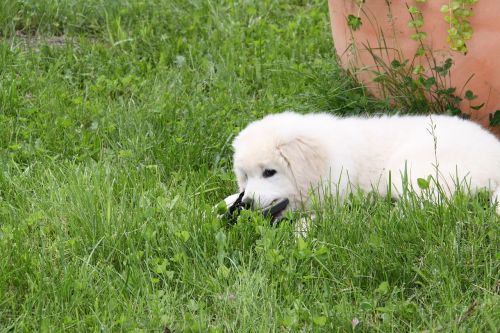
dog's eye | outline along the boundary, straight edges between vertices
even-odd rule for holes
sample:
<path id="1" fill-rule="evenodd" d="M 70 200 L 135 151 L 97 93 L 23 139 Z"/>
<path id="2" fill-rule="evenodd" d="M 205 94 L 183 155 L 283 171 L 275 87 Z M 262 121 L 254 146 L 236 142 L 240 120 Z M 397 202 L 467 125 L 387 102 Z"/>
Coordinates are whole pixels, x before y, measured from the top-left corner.
<path id="1" fill-rule="evenodd" d="M 273 169 L 265 169 L 263 172 L 262 176 L 265 178 L 267 178 L 271 177 L 277 173 L 277 171 Z"/>

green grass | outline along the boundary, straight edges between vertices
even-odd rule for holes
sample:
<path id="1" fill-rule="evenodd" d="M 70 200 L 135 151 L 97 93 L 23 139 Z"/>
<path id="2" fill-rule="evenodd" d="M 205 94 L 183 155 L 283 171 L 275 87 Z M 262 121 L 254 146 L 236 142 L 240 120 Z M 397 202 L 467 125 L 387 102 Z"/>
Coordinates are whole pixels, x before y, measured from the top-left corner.
<path id="1" fill-rule="evenodd" d="M 414 196 L 395 204 L 369 195 L 355 195 L 348 205 L 328 204 L 317 212 L 318 220 L 304 241 L 295 237 L 292 224 L 273 227 L 256 215 L 229 228 L 217 219 L 212 207 L 237 189 L 231 169 L 231 139 L 245 124 L 265 114 L 290 109 L 306 112 L 325 111 L 340 114 L 383 112 L 385 103 L 372 101 L 340 71 L 334 59 L 326 5 L 323 1 L 149 1 L 19 0 L 0 3 L 0 332 L 114 331 L 135 332 L 161 332 L 167 327 L 176 332 L 357 331 L 496 331 L 500 325 L 500 222 L 480 197 L 458 196 L 451 202 L 433 206 Z M 361 322 L 353 331 L 352 321 L 355 317 Z"/>

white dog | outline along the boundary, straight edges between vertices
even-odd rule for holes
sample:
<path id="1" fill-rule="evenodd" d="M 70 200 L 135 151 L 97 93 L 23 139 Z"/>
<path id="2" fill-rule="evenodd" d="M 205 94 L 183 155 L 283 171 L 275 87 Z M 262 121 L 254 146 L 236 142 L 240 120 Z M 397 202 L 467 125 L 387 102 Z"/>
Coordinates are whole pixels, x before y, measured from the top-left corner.
<path id="1" fill-rule="evenodd" d="M 437 180 L 446 195 L 453 195 L 457 184 L 465 185 L 473 191 L 484 189 L 492 191 L 492 204 L 497 203 L 500 198 L 500 141 L 477 124 L 454 117 L 438 115 L 428 116 L 403 116 L 368 118 L 339 118 L 326 114 L 311 114 L 305 115 L 289 112 L 267 116 L 247 126 L 234 140 L 234 167 L 240 191 L 245 191 L 243 202 L 252 202 L 255 207 L 266 207 L 283 198 L 290 199 L 289 210 L 310 205 L 310 195 L 312 189 L 321 199 L 325 188 L 342 198 L 350 191 L 357 189 L 368 191 L 374 190 L 386 196 L 390 188 L 392 196 L 396 198 L 402 194 L 403 186 L 402 175 L 406 175 L 407 183 L 417 191 L 421 191 L 416 180 L 420 178 Z M 496 209 L 500 214 L 500 203 Z"/>

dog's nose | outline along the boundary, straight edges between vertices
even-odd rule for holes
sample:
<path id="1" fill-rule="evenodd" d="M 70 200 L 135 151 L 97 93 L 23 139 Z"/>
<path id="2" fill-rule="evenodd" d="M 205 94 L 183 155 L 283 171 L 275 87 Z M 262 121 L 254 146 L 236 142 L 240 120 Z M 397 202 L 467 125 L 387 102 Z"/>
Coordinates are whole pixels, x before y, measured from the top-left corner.
<path id="1" fill-rule="evenodd" d="M 254 200 L 250 197 L 244 197 L 242 200 L 242 201 L 244 204 L 246 208 L 252 208 L 254 203 Z"/>

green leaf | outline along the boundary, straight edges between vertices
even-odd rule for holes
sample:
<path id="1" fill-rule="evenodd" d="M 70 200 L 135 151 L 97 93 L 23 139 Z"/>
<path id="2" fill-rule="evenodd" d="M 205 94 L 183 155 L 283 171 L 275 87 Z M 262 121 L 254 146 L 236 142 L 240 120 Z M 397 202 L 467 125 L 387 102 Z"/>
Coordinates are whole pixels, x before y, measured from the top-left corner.
<path id="1" fill-rule="evenodd" d="M 283 326 L 288 327 L 289 327 L 295 324 L 298 320 L 297 316 L 293 314 L 292 315 L 288 315 L 284 316 L 281 322 Z"/>
<path id="2" fill-rule="evenodd" d="M 315 324 L 321 327 L 325 326 L 327 319 L 327 317 L 325 316 L 313 316 L 312 321 L 313 319 L 314 324 Z"/>
<path id="3" fill-rule="evenodd" d="M 157 274 L 161 274 L 166 272 L 167 270 L 166 268 L 167 264 L 167 260 L 165 259 L 161 261 L 163 262 L 157 264 L 155 268 L 155 271 Z"/>
<path id="4" fill-rule="evenodd" d="M 456 36 L 458 34 L 458 30 L 456 28 L 452 27 L 453 28 L 448 29 L 448 35 L 451 36 Z"/>
<path id="5" fill-rule="evenodd" d="M 416 14 L 420 13 L 420 11 L 416 6 L 409 6 L 408 11 L 410 11 L 408 12 L 412 14 Z"/>
<path id="6" fill-rule="evenodd" d="M 175 233 L 176 236 L 184 242 L 184 243 L 188 241 L 190 237 L 190 233 L 188 231 L 184 230 Z"/>
<path id="7" fill-rule="evenodd" d="M 417 181 L 417 183 L 420 189 L 428 189 L 429 187 L 429 182 L 425 179 L 421 178 L 418 178 Z"/>
<path id="8" fill-rule="evenodd" d="M 433 77 L 429 77 L 429 78 L 425 80 L 424 85 L 424 87 L 428 90 L 434 85 L 436 84 L 436 79 Z"/>
<path id="9" fill-rule="evenodd" d="M 298 241 L 297 246 L 298 244 L 298 248 L 300 251 L 304 251 L 303 250 L 307 249 L 308 245 L 308 243 L 301 238 L 299 238 Z"/>
<path id="10" fill-rule="evenodd" d="M 440 9 L 441 12 L 444 13 L 448 12 L 450 11 L 450 7 L 447 5 L 442 5 Z"/>
<path id="11" fill-rule="evenodd" d="M 387 281 L 383 281 L 375 291 L 375 293 L 383 295 L 386 295 L 389 291 L 389 283 Z"/>
<path id="12" fill-rule="evenodd" d="M 402 67 L 402 63 L 396 59 L 395 59 L 391 61 L 391 67 L 395 69 Z"/>
<path id="13" fill-rule="evenodd" d="M 455 93 L 456 89 L 457 88 L 451 87 L 450 88 L 444 89 L 440 89 L 436 91 L 437 94 L 441 96 L 443 95 L 447 96 L 451 96 Z"/>
<path id="14" fill-rule="evenodd" d="M 486 103 L 482 103 L 482 104 L 474 106 L 472 106 L 470 107 L 474 110 L 480 110 L 485 104 Z"/>
<path id="15" fill-rule="evenodd" d="M 465 17 L 469 17 L 473 15 L 473 12 L 469 10 L 465 9 L 463 9 L 461 13 L 462 16 Z"/>
<path id="16" fill-rule="evenodd" d="M 222 201 L 218 203 L 216 207 L 216 213 L 219 215 L 225 214 L 228 210 L 228 208 L 225 202 L 226 201 Z"/>
<path id="17" fill-rule="evenodd" d="M 413 74 L 417 75 L 422 73 L 424 69 L 422 65 L 419 64 L 415 66 L 412 72 L 413 72 Z"/>
<path id="18" fill-rule="evenodd" d="M 217 269 L 217 271 L 218 275 L 224 278 L 228 278 L 229 277 L 231 272 L 230 268 L 229 268 L 222 264 Z"/>
<path id="19" fill-rule="evenodd" d="M 427 33 L 423 32 L 419 31 L 421 32 L 417 32 L 411 35 L 410 38 L 415 41 L 417 41 L 425 39 L 427 35 Z"/>
<path id="20" fill-rule="evenodd" d="M 347 18 L 347 23 L 350 28 L 355 31 L 359 29 L 362 25 L 362 21 L 360 17 L 350 14 Z"/>
<path id="21" fill-rule="evenodd" d="M 413 28 L 420 28 L 422 27 L 424 23 L 422 19 L 416 19 L 414 20 L 410 20 L 408 23 L 408 27 Z"/>
<path id="22" fill-rule="evenodd" d="M 454 106 L 449 105 L 447 110 L 449 114 L 454 116 L 458 116 L 462 115 L 462 113 L 460 109 Z"/>
<path id="23" fill-rule="evenodd" d="M 453 60 L 451 58 L 447 58 L 445 61 L 444 66 L 443 65 L 444 70 L 448 71 L 451 67 L 453 64 Z"/>
<path id="24" fill-rule="evenodd" d="M 325 254 L 327 254 L 331 251 L 327 248 L 328 247 L 322 246 L 314 252 L 318 256 Z"/>
<path id="25" fill-rule="evenodd" d="M 494 126 L 499 126 L 500 124 L 500 110 L 496 110 L 495 112 L 489 115 L 489 125 L 493 127 Z"/>
<path id="26" fill-rule="evenodd" d="M 422 47 L 418 47 L 415 54 L 417 56 L 421 56 L 425 55 L 425 49 Z"/>
<path id="27" fill-rule="evenodd" d="M 465 93 L 464 97 L 465 99 L 470 101 L 476 99 L 477 97 L 471 90 L 467 90 Z"/>

